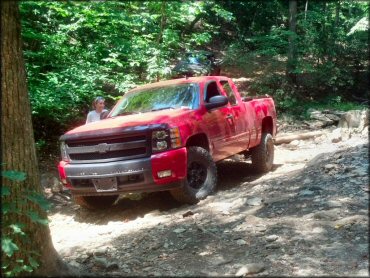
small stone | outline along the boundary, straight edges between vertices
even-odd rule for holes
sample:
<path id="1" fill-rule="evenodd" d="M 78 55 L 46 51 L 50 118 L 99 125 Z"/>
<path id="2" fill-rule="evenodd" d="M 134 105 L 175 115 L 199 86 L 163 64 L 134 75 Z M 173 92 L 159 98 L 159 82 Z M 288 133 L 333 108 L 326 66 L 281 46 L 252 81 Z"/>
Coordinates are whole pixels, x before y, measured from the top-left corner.
<path id="1" fill-rule="evenodd" d="M 323 212 L 318 212 L 314 214 L 313 218 L 319 220 L 328 220 L 332 221 L 337 219 L 337 217 L 336 213 L 328 211 L 321 211 Z"/>
<path id="2" fill-rule="evenodd" d="M 309 184 L 313 181 L 311 179 L 307 178 L 305 179 L 304 179 L 303 183 L 305 184 Z"/>
<path id="3" fill-rule="evenodd" d="M 236 277 L 240 277 L 249 274 L 253 274 L 261 272 L 265 269 L 265 266 L 263 264 L 255 263 L 250 263 L 252 264 L 247 264 L 240 268 L 235 275 Z"/>
<path id="4" fill-rule="evenodd" d="M 281 247 L 277 244 L 269 244 L 265 246 L 267 250 L 268 249 L 278 249 Z"/>
<path id="5" fill-rule="evenodd" d="M 310 190 L 301 190 L 303 191 L 299 192 L 299 195 L 304 196 L 310 196 L 314 194 L 314 192 Z"/>
<path id="6" fill-rule="evenodd" d="M 178 228 L 174 230 L 173 231 L 173 232 L 178 234 L 181 233 L 185 232 L 187 230 L 183 228 Z"/>
<path id="7" fill-rule="evenodd" d="M 294 140 L 290 142 L 289 145 L 294 146 L 298 146 L 300 144 L 300 140 Z"/>
<path id="8" fill-rule="evenodd" d="M 326 164 L 324 167 L 325 170 L 331 170 L 336 168 L 336 165 L 334 164 Z"/>
<path id="9" fill-rule="evenodd" d="M 261 205 L 262 201 L 262 199 L 258 197 L 254 197 L 250 199 L 247 199 L 246 203 L 250 206 L 256 206 Z"/>
<path id="10" fill-rule="evenodd" d="M 324 232 L 326 231 L 322 228 L 320 227 L 316 227 L 312 230 L 312 234 L 319 234 Z"/>
<path id="11" fill-rule="evenodd" d="M 222 258 L 224 257 L 214 257 L 216 258 L 212 259 L 212 263 L 214 266 L 218 266 L 227 264 L 231 262 L 233 260 Z"/>
<path id="12" fill-rule="evenodd" d="M 142 269 L 143 271 L 147 272 L 152 270 L 154 268 L 152 267 L 146 267 Z"/>
<path id="13" fill-rule="evenodd" d="M 310 191 L 319 191 L 324 189 L 322 187 L 313 185 L 314 186 L 311 186 L 307 189 Z"/>
<path id="14" fill-rule="evenodd" d="M 80 263 L 76 262 L 78 261 L 72 260 L 69 264 L 74 267 L 76 268 L 80 268 L 81 264 L 80 266 Z"/>
<path id="15" fill-rule="evenodd" d="M 264 226 L 257 226 L 256 229 L 257 232 L 261 232 L 262 233 L 266 231 L 268 229 Z"/>
<path id="16" fill-rule="evenodd" d="M 194 212 L 190 211 L 188 211 L 182 215 L 184 218 L 190 216 L 194 215 Z"/>
<path id="17" fill-rule="evenodd" d="M 246 245 L 247 244 L 245 240 L 242 239 L 238 239 L 236 242 L 237 244 L 241 246 L 242 245 Z"/>
<path id="18" fill-rule="evenodd" d="M 162 245 L 163 244 L 157 243 L 154 244 L 149 247 L 150 250 L 155 250 L 159 249 Z"/>
<path id="19" fill-rule="evenodd" d="M 119 265 L 115 262 L 111 262 L 113 263 L 109 263 L 106 267 L 107 270 L 112 270 L 119 269 Z"/>
<path id="20" fill-rule="evenodd" d="M 108 260 L 106 258 L 102 257 L 94 257 L 94 261 L 96 265 L 104 268 L 108 268 L 107 267 L 109 264 Z"/>
<path id="21" fill-rule="evenodd" d="M 266 237 L 266 241 L 268 242 L 272 242 L 277 240 L 279 237 L 276 235 L 270 235 Z"/>

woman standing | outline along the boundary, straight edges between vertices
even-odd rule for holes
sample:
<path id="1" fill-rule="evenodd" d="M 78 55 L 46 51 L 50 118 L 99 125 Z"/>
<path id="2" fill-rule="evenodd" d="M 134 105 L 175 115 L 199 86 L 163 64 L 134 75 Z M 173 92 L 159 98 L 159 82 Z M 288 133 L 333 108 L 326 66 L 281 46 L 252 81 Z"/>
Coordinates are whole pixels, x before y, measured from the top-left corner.
<path id="1" fill-rule="evenodd" d="M 105 107 L 105 100 L 104 98 L 99 96 L 98 98 L 97 96 L 93 102 L 93 106 L 95 110 L 89 112 L 87 116 L 86 123 L 86 124 L 92 122 L 99 121 L 102 113 L 107 111 L 109 110 L 104 109 Z"/>

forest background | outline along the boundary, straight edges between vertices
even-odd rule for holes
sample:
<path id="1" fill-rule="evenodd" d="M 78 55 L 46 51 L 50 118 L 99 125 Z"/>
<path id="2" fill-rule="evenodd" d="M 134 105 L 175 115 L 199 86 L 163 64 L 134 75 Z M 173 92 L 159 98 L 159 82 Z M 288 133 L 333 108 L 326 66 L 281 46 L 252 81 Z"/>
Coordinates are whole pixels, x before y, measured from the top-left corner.
<path id="1" fill-rule="evenodd" d="M 221 74 L 234 78 L 245 77 L 247 86 L 240 88 L 250 95 L 270 94 L 275 100 L 278 112 L 304 116 L 309 107 L 328 107 L 332 109 L 347 110 L 365 103 L 369 98 L 369 18 L 369 1 L 294 1 L 273 0 L 269 1 L 208 1 L 201 1 L 52 1 L 23 1 L 19 3 L 22 21 L 22 35 L 36 144 L 39 151 L 58 150 L 58 137 L 70 128 L 83 124 L 95 96 L 105 96 L 108 109 L 129 89 L 141 84 L 169 78 L 172 68 L 186 51 L 199 50 L 213 51 L 222 62 Z"/>

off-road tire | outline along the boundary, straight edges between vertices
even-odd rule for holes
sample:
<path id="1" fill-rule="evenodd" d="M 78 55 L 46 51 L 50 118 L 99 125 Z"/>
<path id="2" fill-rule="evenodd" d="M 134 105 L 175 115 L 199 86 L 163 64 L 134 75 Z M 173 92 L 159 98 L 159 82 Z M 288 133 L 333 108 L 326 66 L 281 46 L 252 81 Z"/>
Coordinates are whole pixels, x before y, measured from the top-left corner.
<path id="1" fill-rule="evenodd" d="M 109 207 L 114 204 L 114 203 L 117 199 L 119 195 L 110 195 L 106 196 L 73 196 L 73 198 L 76 204 L 80 205 L 80 206 L 90 210 L 94 210 L 105 209 Z"/>
<path id="2" fill-rule="evenodd" d="M 252 165 L 255 171 L 259 173 L 264 173 L 269 171 L 272 169 L 274 157 L 274 144 L 272 135 L 269 133 L 263 133 L 262 136 L 260 144 L 251 150 L 251 155 Z"/>
<path id="3" fill-rule="evenodd" d="M 213 192 L 216 186 L 217 182 L 217 169 L 215 163 L 212 158 L 208 151 L 203 148 L 199 147 L 188 147 L 187 164 L 187 178 L 183 182 L 181 187 L 170 191 L 171 195 L 178 201 L 182 203 L 195 204 L 204 199 Z"/>

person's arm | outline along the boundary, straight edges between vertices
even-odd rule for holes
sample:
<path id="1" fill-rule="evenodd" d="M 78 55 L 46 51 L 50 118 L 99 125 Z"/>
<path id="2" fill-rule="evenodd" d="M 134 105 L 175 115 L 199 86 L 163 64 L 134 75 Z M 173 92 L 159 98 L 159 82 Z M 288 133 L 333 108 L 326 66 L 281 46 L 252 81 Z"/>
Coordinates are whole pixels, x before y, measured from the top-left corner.
<path id="1" fill-rule="evenodd" d="M 87 116 L 86 123 L 85 124 L 89 123 L 93 120 L 91 118 L 92 115 L 90 111 Z"/>

